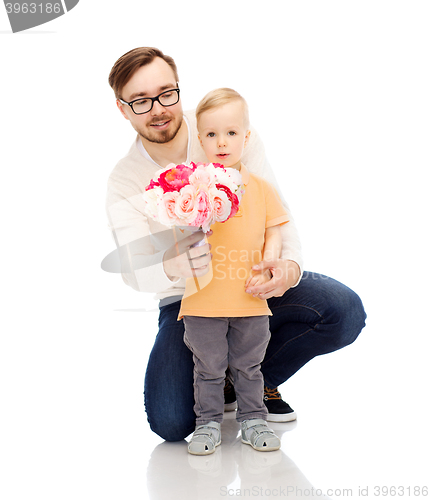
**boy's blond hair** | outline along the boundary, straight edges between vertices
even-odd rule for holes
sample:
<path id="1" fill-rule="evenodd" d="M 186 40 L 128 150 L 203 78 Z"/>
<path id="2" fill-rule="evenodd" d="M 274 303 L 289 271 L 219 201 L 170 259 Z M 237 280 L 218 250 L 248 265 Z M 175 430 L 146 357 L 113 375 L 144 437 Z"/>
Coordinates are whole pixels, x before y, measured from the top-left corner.
<path id="1" fill-rule="evenodd" d="M 228 88 L 219 88 L 209 92 L 199 103 L 196 110 L 197 127 L 200 118 L 203 113 L 216 108 L 222 106 L 235 100 L 241 101 L 243 105 L 244 121 L 245 128 L 249 128 L 249 115 L 248 106 L 244 98 L 239 93 L 232 89 Z"/>

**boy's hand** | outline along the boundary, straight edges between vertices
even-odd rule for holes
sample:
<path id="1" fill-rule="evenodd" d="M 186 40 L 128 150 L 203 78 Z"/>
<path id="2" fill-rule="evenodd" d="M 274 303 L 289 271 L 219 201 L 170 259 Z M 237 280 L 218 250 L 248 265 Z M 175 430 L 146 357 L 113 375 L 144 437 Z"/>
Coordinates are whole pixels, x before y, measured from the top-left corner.
<path id="1" fill-rule="evenodd" d="M 264 284 L 271 280 L 272 276 L 272 275 L 269 269 L 265 269 L 267 270 L 259 271 L 251 270 L 251 275 L 247 280 L 245 284 L 245 289 L 249 288 L 250 287 L 259 286 Z"/>
<path id="2" fill-rule="evenodd" d="M 296 262 L 289 260 L 275 259 L 277 260 L 269 260 L 260 262 L 260 263 L 252 268 L 255 271 L 260 271 L 260 272 L 269 270 L 271 272 L 272 278 L 264 284 L 256 285 L 247 284 L 245 291 L 263 300 L 268 298 L 281 296 L 290 288 L 296 284 L 300 276 L 300 268 Z"/>

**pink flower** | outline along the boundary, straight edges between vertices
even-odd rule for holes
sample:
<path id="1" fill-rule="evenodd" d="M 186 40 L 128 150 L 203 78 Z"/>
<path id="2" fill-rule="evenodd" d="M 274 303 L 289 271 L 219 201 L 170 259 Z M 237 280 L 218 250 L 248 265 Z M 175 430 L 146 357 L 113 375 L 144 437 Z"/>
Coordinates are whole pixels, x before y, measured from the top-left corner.
<path id="1" fill-rule="evenodd" d="M 196 167 L 192 174 L 189 177 L 189 183 L 197 189 L 202 185 L 206 186 L 209 189 L 213 187 L 215 182 L 215 177 L 210 170 L 208 165 L 207 169 L 204 164 Z"/>
<path id="2" fill-rule="evenodd" d="M 209 230 L 212 220 L 212 209 L 208 190 L 202 185 L 196 197 L 197 212 L 197 216 L 192 225 L 195 226 L 202 227 L 203 231 L 207 232 Z"/>
<path id="3" fill-rule="evenodd" d="M 224 191 L 213 188 L 209 192 L 213 208 L 213 217 L 215 222 L 225 222 L 229 218 L 231 211 L 232 204 L 227 195 Z"/>
<path id="4" fill-rule="evenodd" d="M 159 186 L 160 186 L 159 182 L 155 181 L 153 180 L 155 179 L 151 179 L 150 183 L 145 189 L 145 191 L 147 191 Z"/>
<path id="5" fill-rule="evenodd" d="M 183 164 L 179 165 L 171 164 L 157 172 L 143 193 L 144 211 L 152 218 L 169 227 L 176 225 L 201 228 L 205 231 L 209 230 L 211 224 L 215 222 L 224 222 L 237 213 L 243 192 L 242 178 L 239 172 L 217 163 L 192 163 L 188 166 Z"/>
<path id="6" fill-rule="evenodd" d="M 239 208 L 239 200 L 237 196 L 226 186 L 221 184 L 217 184 L 216 187 L 219 190 L 225 192 L 228 198 L 231 203 L 231 211 L 229 217 L 229 218 L 234 216 L 237 212 Z"/>
<path id="7" fill-rule="evenodd" d="M 192 169 L 184 165 L 179 165 L 165 171 L 160 175 L 158 180 L 159 184 L 163 189 L 165 193 L 168 192 L 178 191 L 184 186 L 189 184 L 189 178 L 193 171 Z"/>
<path id="8" fill-rule="evenodd" d="M 168 192 L 164 194 L 158 206 L 159 208 L 159 219 L 160 223 L 167 226 L 171 226 L 175 225 L 179 222 L 175 212 L 176 203 L 179 193 L 175 191 L 173 192 Z"/>
<path id="9" fill-rule="evenodd" d="M 192 185 L 187 185 L 181 189 L 178 196 L 176 200 L 176 204 L 175 211 L 176 215 L 180 220 L 181 225 L 192 225 L 197 215 L 196 191 Z"/>
<path id="10" fill-rule="evenodd" d="M 194 170 L 198 167 L 202 165 L 204 166 L 208 164 L 206 164 L 201 162 L 196 163 L 192 162 L 190 162 L 190 168 L 192 168 Z"/>

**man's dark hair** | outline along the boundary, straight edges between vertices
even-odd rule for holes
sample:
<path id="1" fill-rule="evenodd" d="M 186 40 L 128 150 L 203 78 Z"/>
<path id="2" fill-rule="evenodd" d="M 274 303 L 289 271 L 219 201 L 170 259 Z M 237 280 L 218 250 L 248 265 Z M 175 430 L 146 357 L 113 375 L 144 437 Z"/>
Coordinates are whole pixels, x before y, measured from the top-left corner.
<path id="1" fill-rule="evenodd" d="M 156 48 L 150 47 L 140 47 L 132 50 L 120 57 L 113 66 L 109 76 L 109 83 L 115 94 L 116 98 L 121 98 L 121 92 L 123 88 L 139 68 L 148 64 L 158 57 L 164 60 L 173 70 L 176 81 L 177 83 L 179 81 L 176 64 L 172 58 L 163 54 L 163 52 Z"/>

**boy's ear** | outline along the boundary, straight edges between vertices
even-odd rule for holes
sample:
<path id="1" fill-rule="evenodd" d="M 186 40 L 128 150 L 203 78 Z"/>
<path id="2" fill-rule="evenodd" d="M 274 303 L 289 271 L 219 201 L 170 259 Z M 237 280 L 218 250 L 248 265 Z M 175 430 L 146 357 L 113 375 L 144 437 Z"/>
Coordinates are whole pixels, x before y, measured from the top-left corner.
<path id="1" fill-rule="evenodd" d="M 250 129 L 249 131 L 248 129 L 245 136 L 245 139 L 244 146 L 246 146 L 249 140 L 251 133 Z"/>

